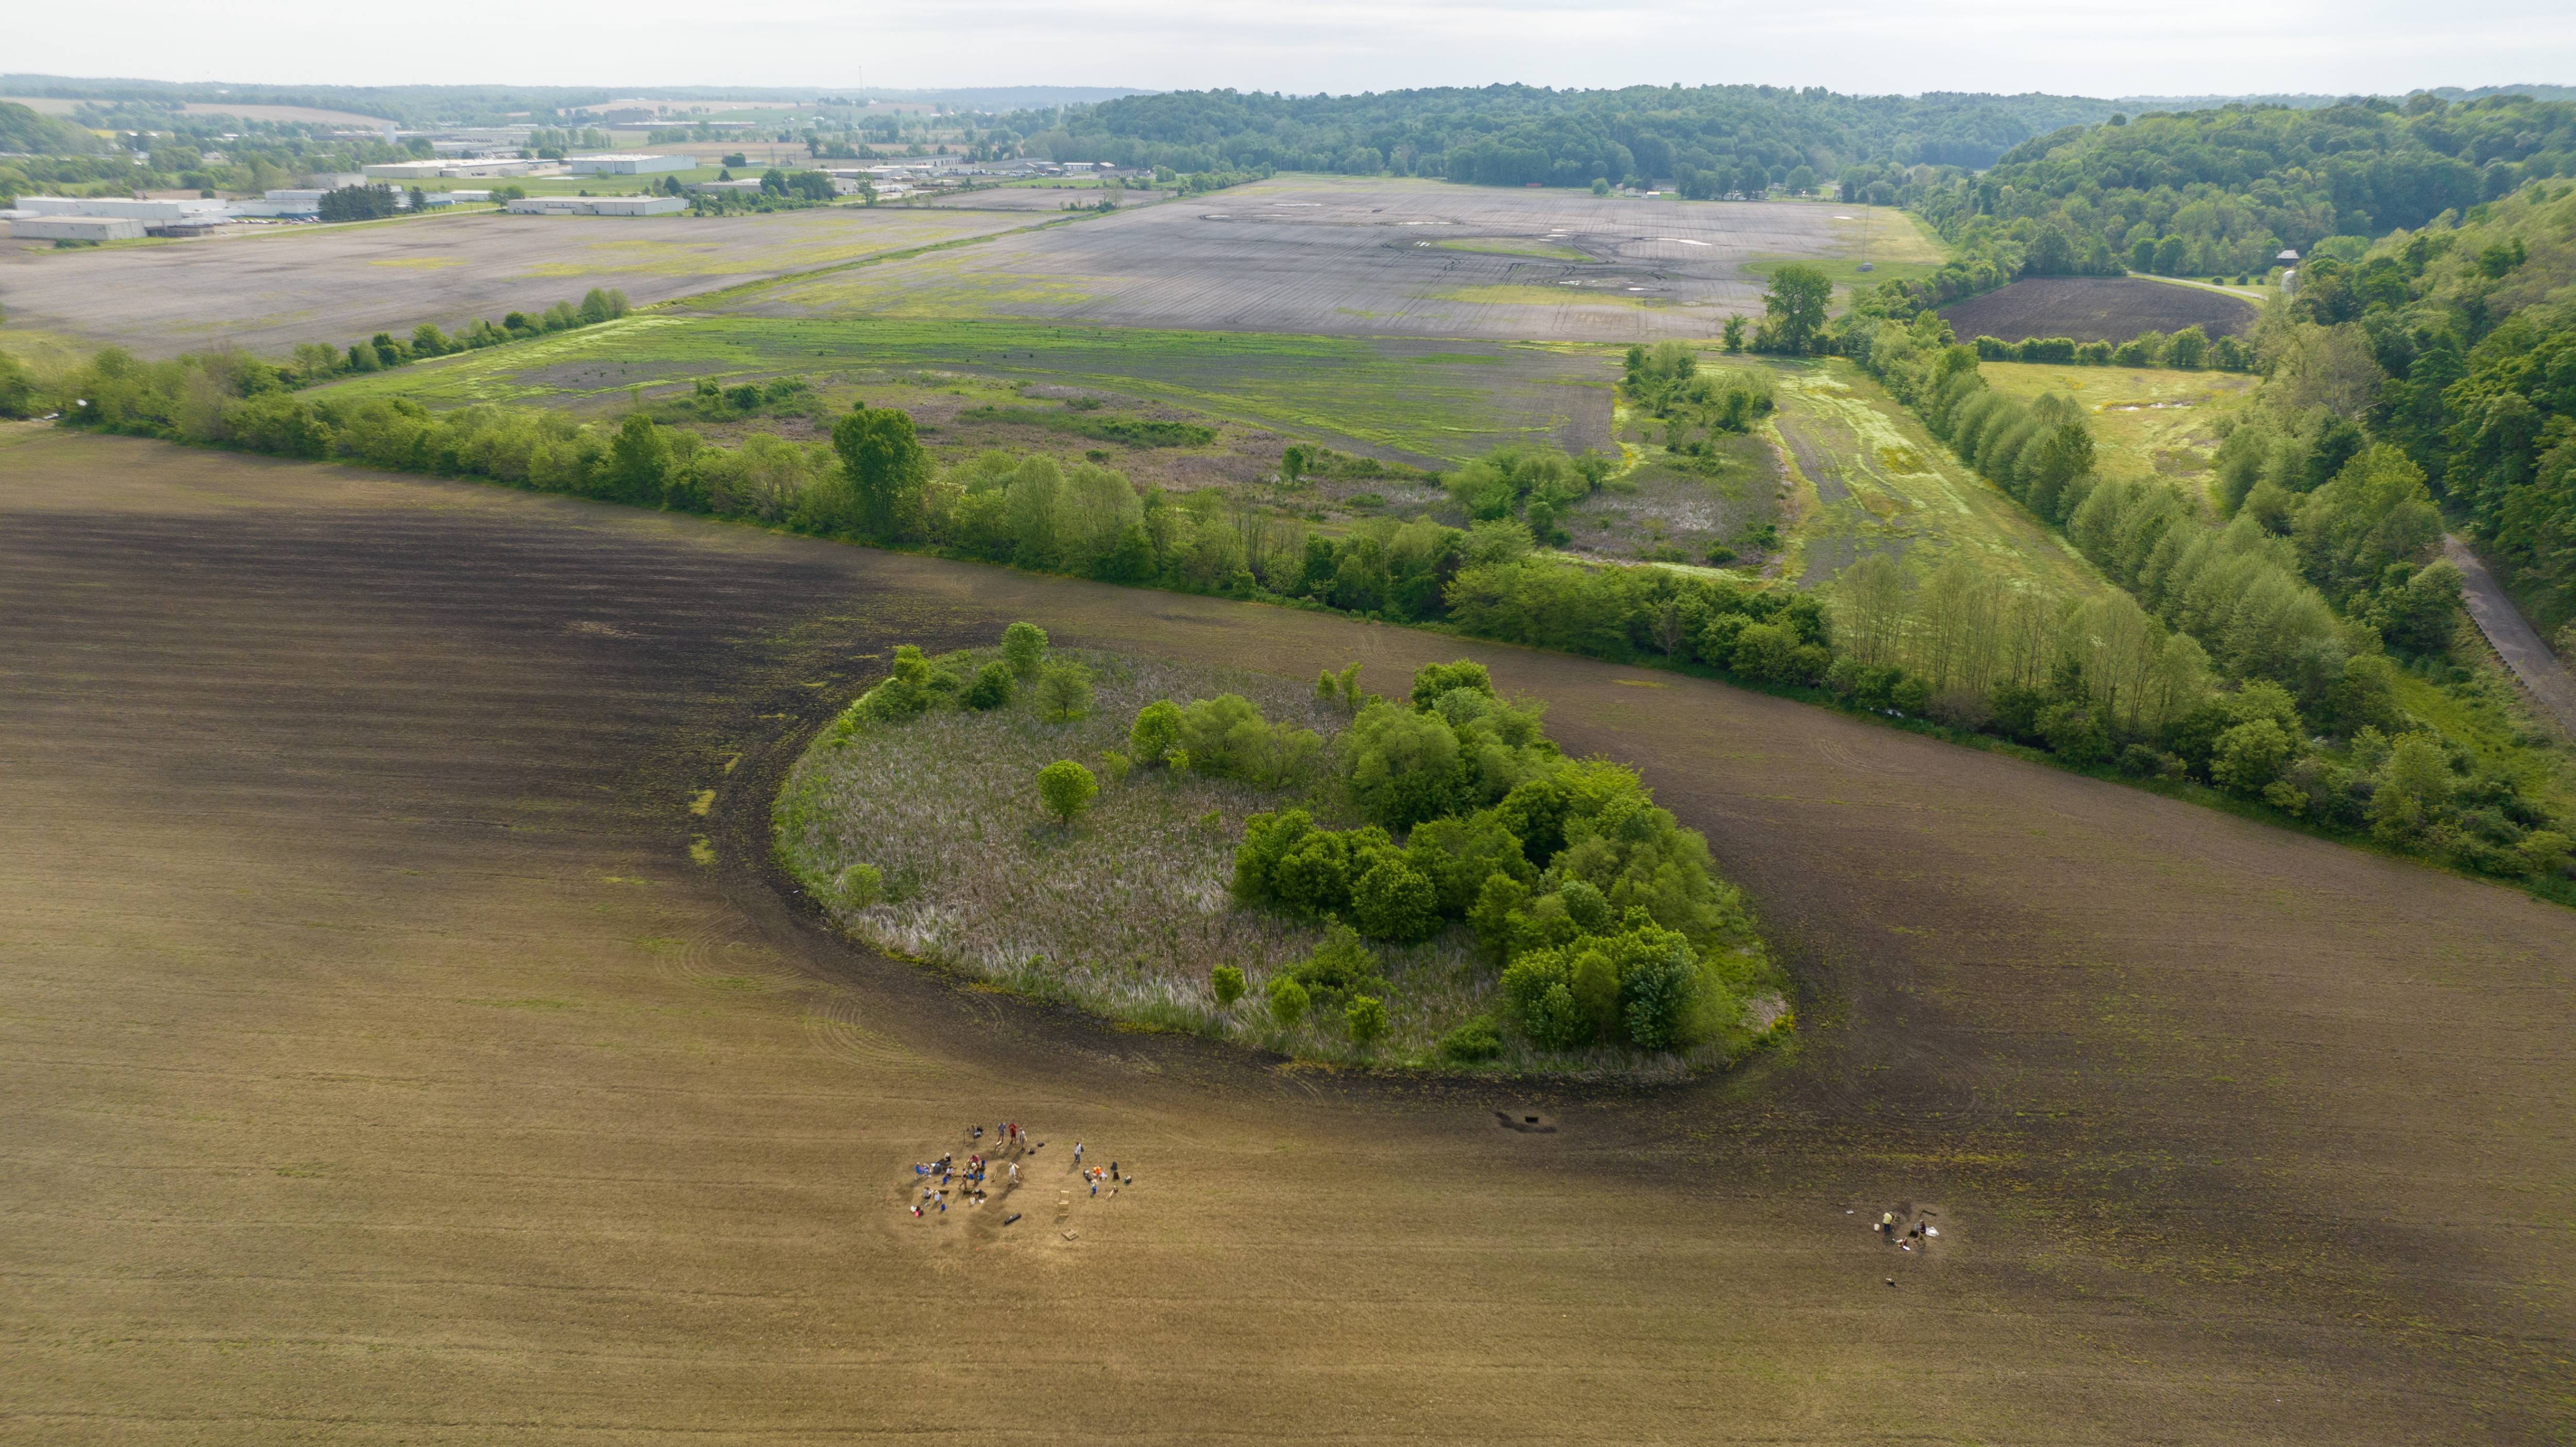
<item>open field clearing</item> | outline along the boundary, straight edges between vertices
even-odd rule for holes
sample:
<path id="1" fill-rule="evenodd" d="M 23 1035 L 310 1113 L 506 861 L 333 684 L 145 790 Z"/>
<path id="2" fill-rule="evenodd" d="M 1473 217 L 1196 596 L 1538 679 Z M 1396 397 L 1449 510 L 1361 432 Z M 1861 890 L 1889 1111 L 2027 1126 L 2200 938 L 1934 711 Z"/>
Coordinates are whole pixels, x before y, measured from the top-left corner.
<path id="1" fill-rule="evenodd" d="M 664 312 L 564 333 L 530 343 L 466 353 L 335 384 L 346 393 L 408 396 L 439 409 L 482 401 L 529 401 L 576 406 L 589 397 L 623 404 L 628 392 L 787 374 L 845 377 L 861 385 L 890 374 L 937 391 L 940 375 L 1134 395 L 1227 422 L 1309 436 L 1394 459 L 1433 463 L 1470 457 L 1508 441 L 1552 440 L 1570 449 L 1607 445 L 1616 354 L 1580 348 L 1319 336 L 1293 336 L 901 318 L 793 320 Z M 939 426 L 955 408 L 990 399 L 934 405 L 922 419 Z"/>
<path id="2" fill-rule="evenodd" d="M 2241 334 L 2251 328 L 2259 314 L 2255 306 L 2233 292 L 2212 287 L 2167 284 L 2164 280 L 2123 277 L 2047 277 L 2026 279 L 1943 308 L 1941 313 L 1962 341 L 1983 335 L 2013 342 L 2032 337 L 2123 342 L 2143 331 L 2172 332 L 2197 323 L 2210 336 Z"/>
<path id="3" fill-rule="evenodd" d="M 2563 1442 L 2576 1192 L 2576 955 L 2566 913 L 2520 895 L 2171 801 L 1718 685 L 1305 614 L 879 554 L 560 499 L 19 429 L 0 437 L 0 739 L 15 846 L 0 857 L 0 1090 L 3 1435 L 35 1442 L 348 1442 L 1060 1441 L 1072 1414 L 1133 1440 Z M 1301 675 L 1355 656 L 1381 691 L 1422 661 L 1472 653 L 1507 687 L 1543 695 L 1568 750 L 1627 756 L 1745 887 L 1807 984 L 1800 1054 L 1750 1076 L 1667 1093 L 1549 1097 L 1281 1070 L 1186 1039 L 1106 1031 L 845 950 L 774 893 L 763 869 L 769 791 L 804 736 L 905 640 L 966 642 L 1027 615 L 1064 638 Z M 1013 1211 L 910 1220 L 908 1168 L 1009 1117 L 1050 1143 Z M 1120 1197 L 1053 1207 L 1074 1139 L 1138 1177 Z M 1938 1212 L 1933 1250 L 1898 1255 L 1862 1225 L 1899 1205 Z"/>
<path id="4" fill-rule="evenodd" d="M 424 321 L 453 331 L 475 317 L 496 318 L 511 310 L 538 311 L 596 286 L 620 288 L 639 306 L 746 281 L 1002 230 L 1023 222 L 1007 215 L 836 207 L 736 217 L 517 217 L 491 213 L 356 226 L 296 229 L 147 247 L 55 251 L 0 248 L 0 299 L 11 327 L 61 333 L 157 356 L 227 344 L 274 355 L 311 340 L 345 344 L 381 330 L 406 335 Z"/>
<path id="5" fill-rule="evenodd" d="M 2199 371 L 1989 362 L 1980 365 L 1989 385 L 2005 395 L 2027 400 L 2055 391 L 2071 395 L 2086 407 L 2097 441 L 2097 471 L 2106 478 L 2162 476 L 2206 494 L 2212 479 L 2210 468 L 2219 441 L 2218 424 L 2252 393 L 2262 379 L 2253 375 Z"/>
<path id="6" fill-rule="evenodd" d="M 1932 569 L 1952 556 L 1971 556 L 1985 572 L 2058 597 L 2079 597 L 2110 588 L 2097 571 L 2012 498 L 1970 471 L 1871 379 L 1849 363 L 1834 361 L 1782 365 L 1775 427 L 1805 486 L 1793 495 L 1798 511 L 1787 528 L 1782 571 L 1810 585 L 1826 581 L 1865 555 L 1883 554 Z"/>
<path id="7" fill-rule="evenodd" d="M 1146 327 L 1373 335 L 1398 334 L 1618 343 L 1713 334 L 1728 315 L 1759 312 L 1763 281 L 1743 268 L 1754 260 L 1848 257 L 1878 247 L 1913 258 L 1928 246 L 1910 222 L 1874 220 L 1871 208 L 1801 203 L 1712 203 L 1594 197 L 1586 193 L 1468 187 L 1435 182 L 1298 175 L 1247 185 L 1085 225 L 860 272 L 794 279 L 723 299 L 723 309 L 766 316 L 1035 317 Z M 1525 254 L 1510 244 L 1579 253 L 1583 259 Z"/>

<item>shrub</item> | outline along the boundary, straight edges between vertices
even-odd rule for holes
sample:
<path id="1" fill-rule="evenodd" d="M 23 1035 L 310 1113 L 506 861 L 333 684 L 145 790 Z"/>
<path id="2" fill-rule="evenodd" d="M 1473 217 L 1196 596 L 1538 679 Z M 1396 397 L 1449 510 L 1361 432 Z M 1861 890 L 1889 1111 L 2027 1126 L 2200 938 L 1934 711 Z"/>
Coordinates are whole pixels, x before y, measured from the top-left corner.
<path id="1" fill-rule="evenodd" d="M 1076 816 L 1090 807 L 1098 792 L 1098 784 L 1090 770 L 1072 760 L 1059 760 L 1040 769 L 1036 781 L 1043 804 L 1063 824 L 1069 825 Z"/>
<path id="2" fill-rule="evenodd" d="M 1036 625 L 1025 622 L 1015 622 L 1007 627 L 1003 634 L 1002 647 L 1003 655 L 1012 672 L 1022 679 L 1035 677 L 1048 652 L 1048 635 Z"/>
<path id="3" fill-rule="evenodd" d="M 1347 996 L 1375 991 L 1383 995 L 1390 987 L 1380 971 L 1378 959 L 1350 927 L 1336 922 L 1327 929 L 1325 937 L 1309 955 L 1287 973 L 1315 996 Z"/>
<path id="4" fill-rule="evenodd" d="M 2565 872 L 2569 863 L 2572 845 L 2568 836 L 2553 830 L 2532 830 L 2520 840 L 2516 847 L 2525 871 L 2535 878 L 2549 878 Z"/>
<path id="5" fill-rule="evenodd" d="M 1429 881 L 1437 892 L 1438 909 L 1445 914 L 1464 916 L 1473 908 L 1487 880 L 1498 874 L 1526 881 L 1535 877 L 1518 838 L 1504 824 L 1496 810 L 1486 810 L 1464 818 L 1453 816 L 1429 821 L 1416 827 L 1407 839 L 1405 862 Z"/>
<path id="6" fill-rule="evenodd" d="M 2292 751 L 2291 739 L 2274 719 L 2262 716 L 2229 729 L 2219 737 L 2210 765 L 2210 775 L 2214 783 L 2243 794 L 2259 795 L 2278 778 Z"/>
<path id="7" fill-rule="evenodd" d="M 1310 1004 L 1310 993 L 1293 978 L 1283 975 L 1272 978 L 1266 990 L 1272 1019 L 1282 1028 L 1293 1028 L 1305 1016 Z"/>
<path id="8" fill-rule="evenodd" d="M 1732 671 L 1761 682 L 1784 683 L 1799 681 L 1801 647 L 1797 634 L 1790 627 L 1769 623 L 1756 623 L 1742 627 L 1735 638 L 1726 663 Z"/>
<path id="9" fill-rule="evenodd" d="M 1237 846 L 1231 892 L 1240 903 L 1255 904 L 1275 901 L 1278 897 L 1277 869 L 1283 859 L 1313 828 L 1312 818 L 1306 811 L 1293 809 L 1277 813 L 1258 813 L 1246 820 L 1243 839 Z"/>
<path id="10" fill-rule="evenodd" d="M 1272 874 L 1274 898 L 1292 910 L 1316 915 L 1335 914 L 1347 908 L 1354 874 L 1350 837 L 1321 830 L 1305 834 L 1281 856 Z"/>
<path id="11" fill-rule="evenodd" d="M 932 699 L 928 664 L 918 645 L 898 645 L 891 676 L 861 697 L 857 710 L 860 716 L 877 721 L 897 722 L 917 717 L 927 709 Z"/>
<path id="12" fill-rule="evenodd" d="M 1249 701 L 1229 693 L 1213 699 L 1195 701 L 1174 716 L 1178 740 L 1191 768 L 1213 776 L 1234 778 L 1267 787 L 1282 787 L 1307 773 L 1321 756 L 1323 745 L 1319 734 L 1286 723 L 1270 724 Z"/>
<path id="13" fill-rule="evenodd" d="M 1137 763 L 1150 767 L 1165 760 L 1180 741 L 1182 711 L 1170 700 L 1157 700 L 1140 708 L 1129 731 L 1130 748 Z"/>
<path id="14" fill-rule="evenodd" d="M 1470 1064 L 1488 1061 L 1501 1054 L 1504 1042 L 1490 1017 L 1479 1016 L 1454 1028 L 1438 1041 L 1436 1049 L 1441 1059 L 1460 1064 Z"/>
<path id="15" fill-rule="evenodd" d="M 0 353 L 0 418 L 28 418 L 36 415 L 42 401 L 42 394 L 33 377 L 16 358 Z"/>
<path id="16" fill-rule="evenodd" d="M 867 863 L 854 863 L 841 871 L 836 880 L 836 889 L 841 903 L 849 909 L 863 909 L 880 902 L 885 895 L 881 871 Z"/>
<path id="17" fill-rule="evenodd" d="M 1389 857 L 1378 862 L 1356 880 L 1351 889 L 1353 919 L 1362 933 L 1377 938 L 1410 943 L 1430 936 L 1439 926 L 1439 896 L 1430 880 L 1395 857 Z"/>
<path id="18" fill-rule="evenodd" d="M 1454 811 L 1458 803 L 1459 740 L 1447 721 L 1435 713 L 1423 713 L 1380 701 L 1363 708 L 1343 741 L 1345 774 L 1356 802 L 1369 817 L 1391 829 L 1406 828 Z"/>
<path id="19" fill-rule="evenodd" d="M 1428 711 L 1443 695 L 1462 687 L 1490 698 L 1494 696 L 1489 673 L 1484 665 L 1465 660 L 1447 664 L 1428 664 L 1417 670 L 1413 678 L 1410 700 L 1416 710 Z"/>
<path id="20" fill-rule="evenodd" d="M 1353 1042 L 1365 1051 L 1384 1035 L 1388 1025 L 1388 1014 L 1382 1002 L 1373 996 L 1361 995 L 1352 999 L 1345 1011 L 1345 1025 Z"/>
<path id="21" fill-rule="evenodd" d="M 1052 723 L 1068 724 L 1080 719 L 1090 711 L 1092 700 L 1092 687 L 1087 673 L 1077 665 L 1065 663 L 1048 663 L 1039 670 L 1036 685 L 1036 703 L 1041 717 Z"/>
<path id="22" fill-rule="evenodd" d="M 1220 1008 L 1231 1008 L 1246 992 L 1246 982 L 1242 969 L 1233 965 L 1217 965 L 1210 971 L 1210 989 Z"/>
<path id="23" fill-rule="evenodd" d="M 1014 695 L 1014 675 L 1008 665 L 997 661 L 988 663 L 980 668 L 962 696 L 962 701 L 967 707 L 979 711 L 988 711 L 1007 706 Z"/>

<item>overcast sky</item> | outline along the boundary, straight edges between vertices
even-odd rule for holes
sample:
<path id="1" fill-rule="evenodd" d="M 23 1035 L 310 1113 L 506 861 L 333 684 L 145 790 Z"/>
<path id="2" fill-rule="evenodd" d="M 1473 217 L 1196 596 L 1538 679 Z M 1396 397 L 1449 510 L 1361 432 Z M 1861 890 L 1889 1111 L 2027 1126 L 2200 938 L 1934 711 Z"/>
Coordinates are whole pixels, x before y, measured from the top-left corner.
<path id="1" fill-rule="evenodd" d="M 110 7 L 30 0 L 11 8 L 0 68 L 76 75 L 268 82 L 814 86 L 824 88 L 1044 84 L 1335 92 L 1504 81 L 1564 86 L 1770 82 L 1866 93 L 1942 90 L 2045 91 L 2094 95 L 2402 91 L 2425 86 L 2576 82 L 2576 5 L 2566 0 L 2491 0 L 2449 5 L 2373 0 L 2071 5 L 2052 0 L 1791 0 L 1670 0 L 1650 5 L 1621 0 L 1299 0 L 1195 4 L 1156 0 L 763 1 L 735 5 L 457 0 L 436 6 L 354 5 L 341 0 L 122 0 Z"/>

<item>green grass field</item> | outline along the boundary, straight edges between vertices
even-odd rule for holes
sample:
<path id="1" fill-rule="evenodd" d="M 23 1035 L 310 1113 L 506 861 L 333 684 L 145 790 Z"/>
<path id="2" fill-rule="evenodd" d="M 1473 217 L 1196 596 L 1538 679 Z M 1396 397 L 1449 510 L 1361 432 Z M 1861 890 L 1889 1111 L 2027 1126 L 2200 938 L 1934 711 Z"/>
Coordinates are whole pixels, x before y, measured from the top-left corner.
<path id="1" fill-rule="evenodd" d="M 1852 205 L 1833 212 L 1833 229 L 1837 253 L 1823 256 L 1772 256 L 1752 258 L 1741 267 L 1748 275 L 1768 279 L 1784 266 L 1798 263 L 1821 271 L 1834 282 L 1838 298 L 1856 288 L 1865 289 L 1889 278 L 1917 282 L 1935 273 L 1947 258 L 1947 248 L 1911 214 L 1889 208 Z"/>
<path id="2" fill-rule="evenodd" d="M 2207 488 L 2211 456 L 2220 441 L 2218 424 L 2250 395 L 2261 379 L 2250 375 L 2200 371 L 1987 362 L 1980 369 L 1992 388 L 2024 401 L 2054 391 L 2074 396 L 2089 412 L 2098 444 L 2097 469 L 2104 477 L 2136 478 L 2161 477 L 2197 489 Z"/>
<path id="3" fill-rule="evenodd" d="M 1863 556 L 1884 553 L 1927 568 L 1964 554 L 1990 574 L 2059 596 L 2078 597 L 2110 589 L 2097 570 L 2012 498 L 1968 470 L 1872 380 L 1847 362 L 1782 365 L 1774 425 L 1796 468 L 1781 574 L 1808 584 L 1824 583 Z"/>
<path id="4" fill-rule="evenodd" d="M 847 376 L 944 370 L 1007 381 L 1092 387 L 1166 403 L 1218 420 L 1365 445 L 1436 464 L 1471 457 L 1503 443 L 1580 434 L 1595 412 L 1605 425 L 1616 354 L 1608 350 L 1470 343 L 1058 326 L 1035 322 L 861 317 L 821 320 L 650 313 L 587 329 L 352 379 L 334 386 L 336 396 L 406 396 L 441 409 L 479 402 L 565 403 L 715 380 L 725 382 L 786 374 Z"/>

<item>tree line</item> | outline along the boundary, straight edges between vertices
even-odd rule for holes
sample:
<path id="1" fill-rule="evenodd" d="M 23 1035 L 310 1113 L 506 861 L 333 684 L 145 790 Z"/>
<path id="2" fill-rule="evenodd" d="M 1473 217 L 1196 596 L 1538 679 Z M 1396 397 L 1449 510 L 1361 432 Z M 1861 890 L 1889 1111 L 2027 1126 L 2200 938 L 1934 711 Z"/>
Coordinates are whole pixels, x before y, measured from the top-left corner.
<path id="1" fill-rule="evenodd" d="M 2071 338 L 2026 338 L 2014 343 L 1981 334 L 1972 343 L 1980 360 L 2088 366 L 2165 367 L 2181 370 L 2253 371 L 2259 361 L 2256 352 L 2231 334 L 2212 340 L 2197 323 L 2168 334 L 2146 330 L 2121 343 L 2098 340 L 2079 342 Z"/>
<path id="2" fill-rule="evenodd" d="M 2398 665 L 2446 658 L 2461 627 L 2461 576 L 2438 556 L 2442 522 L 2421 468 L 2328 409 L 2257 411 L 2221 444 L 2216 514 L 2196 495 L 2160 480 L 2099 477 L 2087 416 L 2072 398 L 2052 393 L 2026 402 L 1988 387 L 1975 348 L 1954 343 L 1941 319 L 1931 313 L 1848 333 L 1845 347 L 1971 466 L 2051 524 L 2125 591 L 2063 612 L 2071 631 L 2035 677 L 2028 644 L 2015 645 L 2007 682 L 1933 711 L 2044 746 L 2078 763 L 2110 762 L 2135 775 L 2196 778 L 2286 813 L 2480 871 L 2564 890 L 2571 827 L 2513 776 L 2412 716 L 2398 701 Z M 2008 617 L 2020 606 L 1965 574 L 1937 575 L 1922 587 L 1883 565 L 1846 574 L 1838 589 L 1855 619 L 1855 656 L 1891 656 L 1938 676 L 1957 666 L 1957 633 L 2019 633 Z"/>
<path id="3" fill-rule="evenodd" d="M 2069 762 L 2149 779 L 2199 780 L 2275 810 L 2501 875 L 2554 879 L 2564 870 L 2566 830 L 2510 779 L 2419 727 L 2394 705 L 2388 647 L 2432 649 L 2458 618 L 2458 578 L 2444 565 L 2388 543 L 2415 496 L 2387 456 L 2328 439 L 2278 464 L 2267 450 L 2235 518 L 2207 519 L 2174 488 L 2099 479 L 2082 411 L 2065 398 L 2014 401 L 1985 386 L 1976 354 L 1929 314 L 1906 324 L 1862 318 L 1827 337 L 1881 377 L 1974 467 L 2055 525 L 2129 591 L 2078 604 L 2020 594 L 1957 564 L 1925 576 L 1875 563 L 1849 571 L 1828 596 L 1646 566 L 1592 565 L 1543 551 L 1541 531 L 1601 482 L 1607 460 L 1508 448 L 1441 477 L 1471 525 L 1379 517 L 1330 535 L 1225 488 L 1172 495 L 1097 464 L 988 451 L 938 468 L 901 410 L 856 406 L 832 423 L 830 443 L 796 444 L 763 432 L 727 448 L 638 410 L 611 427 L 542 410 L 483 405 L 437 415 L 406 399 L 308 397 L 286 390 L 276 373 L 215 356 L 146 364 L 108 352 L 67 382 L 97 402 L 68 421 L 102 428 L 757 520 L 819 535 L 1099 579 L 1314 607 L 1599 657 L 1682 667 L 2017 740 Z M 2260 486 L 2266 476 L 2316 483 L 2288 506 Z M 1670 394 L 1647 357 L 1640 382 Z"/>
<path id="4" fill-rule="evenodd" d="M 54 409 L 106 430 L 152 432 L 179 425 L 175 399 L 194 396 L 190 441 L 234 441 L 221 416 L 234 404 L 281 397 L 290 390 L 343 377 L 376 372 L 428 359 L 591 325 L 627 315 L 631 306 L 621 290 L 593 288 L 577 303 L 562 301 L 540 313 L 508 312 L 499 323 L 479 318 L 454 336 L 425 322 L 404 339 L 382 332 L 342 349 L 320 343 L 298 344 L 289 363 L 267 363 L 238 352 L 190 355 L 169 362 L 146 363 L 117 347 L 101 350 L 77 373 L 52 388 L 42 387 L 16 359 L 0 353 L 0 417 L 24 419 Z M 294 419 L 285 431 L 303 440 L 282 450 L 288 455 L 323 457 L 329 427 L 310 407 L 299 411 L 271 399 L 251 409 L 260 415 Z"/>

